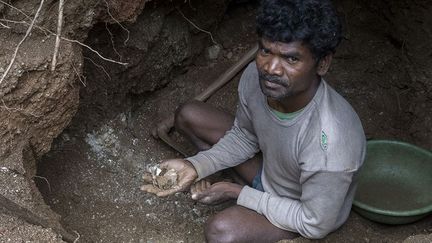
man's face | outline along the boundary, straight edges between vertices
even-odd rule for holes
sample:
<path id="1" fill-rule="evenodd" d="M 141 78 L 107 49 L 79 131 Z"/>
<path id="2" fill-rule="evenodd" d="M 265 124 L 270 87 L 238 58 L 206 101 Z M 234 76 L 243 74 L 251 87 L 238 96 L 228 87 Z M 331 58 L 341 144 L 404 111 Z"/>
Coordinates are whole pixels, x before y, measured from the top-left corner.
<path id="1" fill-rule="evenodd" d="M 260 87 L 263 93 L 269 98 L 276 100 L 281 100 L 288 97 L 293 98 L 302 94 L 310 88 L 319 78 L 317 74 L 317 63 L 308 47 L 297 41 L 288 43 L 278 42 L 272 42 L 262 38 L 259 42 L 260 47 L 256 59 L 259 76 Z"/>

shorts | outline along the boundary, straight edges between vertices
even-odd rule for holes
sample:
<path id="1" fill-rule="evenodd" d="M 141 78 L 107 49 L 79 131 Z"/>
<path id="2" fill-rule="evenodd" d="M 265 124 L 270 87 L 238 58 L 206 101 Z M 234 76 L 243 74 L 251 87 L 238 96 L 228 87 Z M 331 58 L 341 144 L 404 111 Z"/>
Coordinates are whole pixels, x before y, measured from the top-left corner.
<path id="1" fill-rule="evenodd" d="M 262 184 L 261 177 L 262 171 L 262 167 L 261 167 L 258 172 L 254 178 L 252 182 L 252 187 L 257 190 L 264 192 L 264 190 Z"/>

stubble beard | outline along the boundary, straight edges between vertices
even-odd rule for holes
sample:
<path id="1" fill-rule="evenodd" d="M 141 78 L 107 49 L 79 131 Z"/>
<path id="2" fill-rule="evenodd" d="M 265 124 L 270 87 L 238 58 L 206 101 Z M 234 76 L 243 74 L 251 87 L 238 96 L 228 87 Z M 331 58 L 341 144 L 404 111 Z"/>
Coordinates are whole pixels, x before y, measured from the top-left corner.
<path id="1" fill-rule="evenodd" d="M 290 89 L 289 81 L 280 77 L 268 74 L 259 70 L 258 69 L 259 78 L 259 82 L 261 90 L 266 97 L 276 100 L 280 100 L 290 96 L 292 96 L 292 92 Z M 281 91 L 271 90 L 267 88 L 266 89 L 264 82 L 267 81 L 275 83 L 281 85 L 282 90 Z"/>

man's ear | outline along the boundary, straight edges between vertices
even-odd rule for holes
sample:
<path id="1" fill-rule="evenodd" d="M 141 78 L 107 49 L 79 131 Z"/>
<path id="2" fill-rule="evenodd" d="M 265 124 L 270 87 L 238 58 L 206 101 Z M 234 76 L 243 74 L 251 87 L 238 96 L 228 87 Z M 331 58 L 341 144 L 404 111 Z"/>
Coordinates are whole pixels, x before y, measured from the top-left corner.
<path id="1" fill-rule="evenodd" d="M 320 76 L 324 76 L 327 72 L 328 71 L 332 60 L 333 54 L 329 54 L 320 59 L 319 63 L 318 61 L 317 74 Z"/>

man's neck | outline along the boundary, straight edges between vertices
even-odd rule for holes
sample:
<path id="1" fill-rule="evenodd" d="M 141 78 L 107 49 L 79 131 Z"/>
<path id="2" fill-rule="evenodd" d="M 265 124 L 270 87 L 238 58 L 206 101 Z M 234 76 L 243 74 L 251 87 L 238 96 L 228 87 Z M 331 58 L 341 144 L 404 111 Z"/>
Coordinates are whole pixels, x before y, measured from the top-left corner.
<path id="1" fill-rule="evenodd" d="M 295 112 L 304 108 L 313 98 L 318 89 L 319 85 L 321 82 L 321 78 L 318 78 L 316 82 L 307 90 L 294 96 L 286 97 L 282 99 L 278 100 L 267 98 L 267 101 L 270 107 L 277 111 L 284 113 L 290 113 Z"/>

